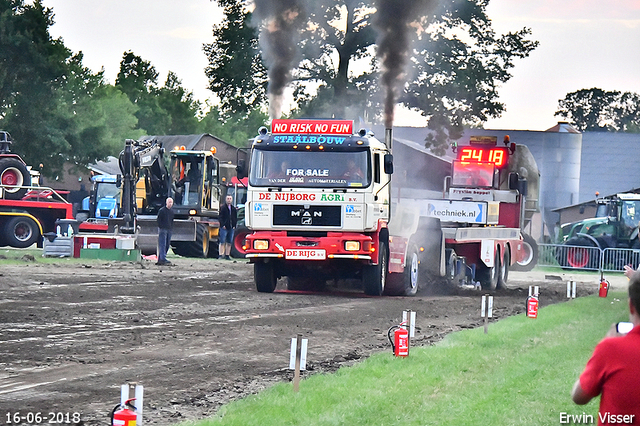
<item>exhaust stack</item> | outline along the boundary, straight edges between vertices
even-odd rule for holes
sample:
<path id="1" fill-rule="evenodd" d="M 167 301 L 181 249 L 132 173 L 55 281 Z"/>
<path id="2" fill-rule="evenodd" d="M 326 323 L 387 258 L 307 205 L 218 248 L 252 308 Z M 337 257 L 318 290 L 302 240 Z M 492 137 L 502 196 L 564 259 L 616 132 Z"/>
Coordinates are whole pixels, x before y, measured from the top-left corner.
<path id="1" fill-rule="evenodd" d="M 385 144 L 387 148 L 391 153 L 392 151 L 393 131 L 392 127 L 386 127 L 385 130 Z"/>

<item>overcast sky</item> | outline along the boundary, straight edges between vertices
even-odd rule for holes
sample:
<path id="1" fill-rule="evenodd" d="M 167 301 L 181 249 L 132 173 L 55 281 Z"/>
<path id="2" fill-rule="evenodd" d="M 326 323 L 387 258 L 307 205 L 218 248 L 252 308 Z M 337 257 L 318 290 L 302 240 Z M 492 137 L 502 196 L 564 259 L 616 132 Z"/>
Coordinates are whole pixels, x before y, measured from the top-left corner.
<path id="1" fill-rule="evenodd" d="M 491 129 L 546 130 L 559 120 L 554 115 L 559 100 L 569 93 L 580 89 L 596 87 L 608 90 L 640 92 L 640 0 L 492 0 L 487 10 L 497 32 L 517 31 L 525 26 L 532 28 L 533 38 L 541 44 L 528 58 L 516 60 L 512 79 L 500 89 L 500 98 L 508 110 L 500 119 L 490 120 L 484 127 Z M 186 89 L 193 91 L 196 98 L 203 101 L 210 97 L 204 72 L 207 62 L 201 46 L 212 41 L 211 26 L 222 18 L 221 10 L 210 0 L 43 0 L 44 5 L 53 9 L 56 23 L 51 29 L 52 36 L 63 38 L 66 46 L 75 52 L 84 52 L 84 64 L 95 72 L 104 67 L 107 80 L 114 84 L 123 53 L 128 50 L 150 62 L 160 74 L 160 84 L 164 83 L 169 70 L 177 74 Z M 396 125 L 421 125 L 420 119 L 399 110 L 396 114 Z"/>

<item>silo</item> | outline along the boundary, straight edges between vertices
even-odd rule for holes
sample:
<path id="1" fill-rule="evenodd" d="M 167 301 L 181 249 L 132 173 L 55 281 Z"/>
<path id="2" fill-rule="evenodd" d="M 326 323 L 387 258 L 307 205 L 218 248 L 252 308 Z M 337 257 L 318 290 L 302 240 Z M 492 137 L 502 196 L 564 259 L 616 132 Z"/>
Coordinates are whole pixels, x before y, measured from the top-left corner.
<path id="1" fill-rule="evenodd" d="M 541 193 L 540 206 L 544 217 L 544 221 L 550 234 L 553 234 L 554 226 L 559 219 L 558 214 L 550 211 L 556 208 L 571 205 L 579 202 L 580 170 L 581 164 L 582 134 L 566 123 L 560 122 L 555 126 L 542 133 L 542 144 L 538 164 L 541 175 Z"/>

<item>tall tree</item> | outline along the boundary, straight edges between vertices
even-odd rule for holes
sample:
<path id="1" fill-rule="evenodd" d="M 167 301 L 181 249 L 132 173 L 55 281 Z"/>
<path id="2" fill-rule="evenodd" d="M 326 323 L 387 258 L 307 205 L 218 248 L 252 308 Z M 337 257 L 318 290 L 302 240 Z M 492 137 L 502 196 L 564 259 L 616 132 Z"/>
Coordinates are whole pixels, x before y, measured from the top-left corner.
<path id="1" fill-rule="evenodd" d="M 144 60 L 130 51 L 123 53 L 123 58 L 120 64 L 120 70 L 116 79 L 115 86 L 122 90 L 139 109 L 136 113 L 139 128 L 144 129 L 149 135 L 163 135 L 168 133 L 171 118 L 165 110 L 159 105 L 158 98 L 155 93 L 159 74 L 149 61 Z"/>
<path id="2" fill-rule="evenodd" d="M 62 39 L 52 39 L 48 29 L 53 23 L 53 13 L 38 0 L 28 4 L 21 0 L 0 0 L 0 127 L 10 132 L 16 142 L 12 146 L 13 151 L 21 155 L 29 165 L 44 164 L 43 173 L 51 178 L 61 171 L 65 163 L 84 165 L 117 153 L 115 139 L 135 126 L 134 107 L 127 99 L 119 97 L 119 93 L 106 89 L 102 73 L 94 74 L 82 65 L 82 53 L 74 54 L 64 46 Z M 115 117 L 121 127 L 113 129 L 112 122 Z"/>
<path id="3" fill-rule="evenodd" d="M 181 82 L 175 73 L 169 71 L 164 87 L 158 87 L 158 80 L 159 74 L 153 65 L 132 52 L 128 51 L 123 54 L 123 58 L 120 64 L 120 70 L 116 80 L 116 87 L 120 88 L 138 108 L 136 115 L 138 119 L 138 126 L 149 135 L 184 134 L 190 134 L 195 132 L 198 126 L 197 115 L 200 109 L 199 103 L 194 100 L 192 93 L 183 88 Z"/>
<path id="4" fill-rule="evenodd" d="M 375 56 L 380 47 L 378 35 L 385 31 L 385 20 L 406 19 L 394 27 L 408 29 L 408 38 L 416 43 L 410 44 L 407 52 L 398 52 L 398 57 L 405 57 L 408 67 L 395 74 L 406 78 L 396 88 L 398 102 L 425 115 L 433 132 L 426 144 L 439 149 L 450 139 L 456 139 L 464 125 L 478 125 L 490 118 L 500 116 L 505 106 L 498 101 L 498 86 L 511 78 L 510 70 L 516 58 L 526 57 L 538 44 L 529 39 L 530 32 L 527 28 L 497 36 L 485 11 L 489 0 L 445 0 L 438 2 L 423 0 L 396 3 L 385 0 L 330 0 L 266 1 L 256 2 L 256 9 L 282 4 L 295 4 L 295 13 L 304 13 L 305 20 L 299 27 L 298 60 L 291 74 L 291 85 L 298 108 L 294 115 L 340 115 L 355 118 L 364 114 L 373 119 L 382 119 L 383 104 L 382 85 L 390 83 L 380 79 L 380 73 L 386 71 Z M 225 9 L 228 18 L 222 25 L 227 31 L 214 31 L 214 41 L 210 47 L 208 75 L 213 82 L 219 70 L 235 70 L 234 78 L 224 80 L 228 87 L 218 93 L 226 106 L 242 100 L 244 81 L 265 91 L 264 73 L 254 76 L 246 65 L 248 55 L 211 56 L 226 51 L 230 45 L 252 46 L 246 52 L 257 52 L 258 34 L 233 24 L 241 21 L 245 26 L 251 18 L 247 0 L 217 0 Z M 264 12 L 259 16 L 268 18 L 252 24 L 269 33 L 279 26 L 277 21 Z M 403 17 L 398 10 L 411 5 L 413 13 Z M 279 11 L 286 16 L 294 14 L 290 8 Z M 381 7 L 388 7 L 382 16 L 376 16 Z M 391 42 L 396 33 L 389 31 Z M 264 57 L 263 49 L 258 52 Z"/>
<path id="5" fill-rule="evenodd" d="M 583 89 L 568 94 L 558 102 L 559 108 L 554 114 L 568 120 L 578 131 L 614 131 L 640 133 L 640 97 L 637 93 L 613 91 L 607 91 L 597 88 Z"/>
<path id="6" fill-rule="evenodd" d="M 267 74 L 259 53 L 258 30 L 250 25 L 252 14 L 244 8 L 244 2 L 235 0 L 217 0 L 218 4 L 224 9 L 225 18 L 222 23 L 213 27 L 214 43 L 204 45 L 204 50 L 209 60 L 209 66 L 204 70 L 209 80 L 209 89 L 220 98 L 220 109 L 223 114 L 248 114 L 252 110 L 264 106 L 267 83 Z"/>
<path id="7" fill-rule="evenodd" d="M 168 75 L 164 86 L 156 91 L 158 99 L 158 105 L 171 117 L 170 124 L 167 130 L 167 134 L 190 134 L 197 131 L 199 122 L 197 117 L 201 108 L 199 103 L 194 98 L 192 92 L 188 92 L 182 85 L 176 74 L 170 71 Z"/>

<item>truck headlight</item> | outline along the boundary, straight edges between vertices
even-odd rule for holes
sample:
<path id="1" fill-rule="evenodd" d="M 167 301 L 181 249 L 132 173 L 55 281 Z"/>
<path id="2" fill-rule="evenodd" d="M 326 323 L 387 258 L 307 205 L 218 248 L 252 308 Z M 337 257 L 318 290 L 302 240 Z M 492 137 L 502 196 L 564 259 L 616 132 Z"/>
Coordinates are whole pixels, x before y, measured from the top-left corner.
<path id="1" fill-rule="evenodd" d="M 267 250 L 269 247 L 269 241 L 267 240 L 254 240 L 253 243 L 253 248 L 256 250 Z"/>
<path id="2" fill-rule="evenodd" d="M 358 241 L 345 241 L 345 246 L 344 246 L 346 251 L 359 251 L 360 249 L 360 242 Z"/>

